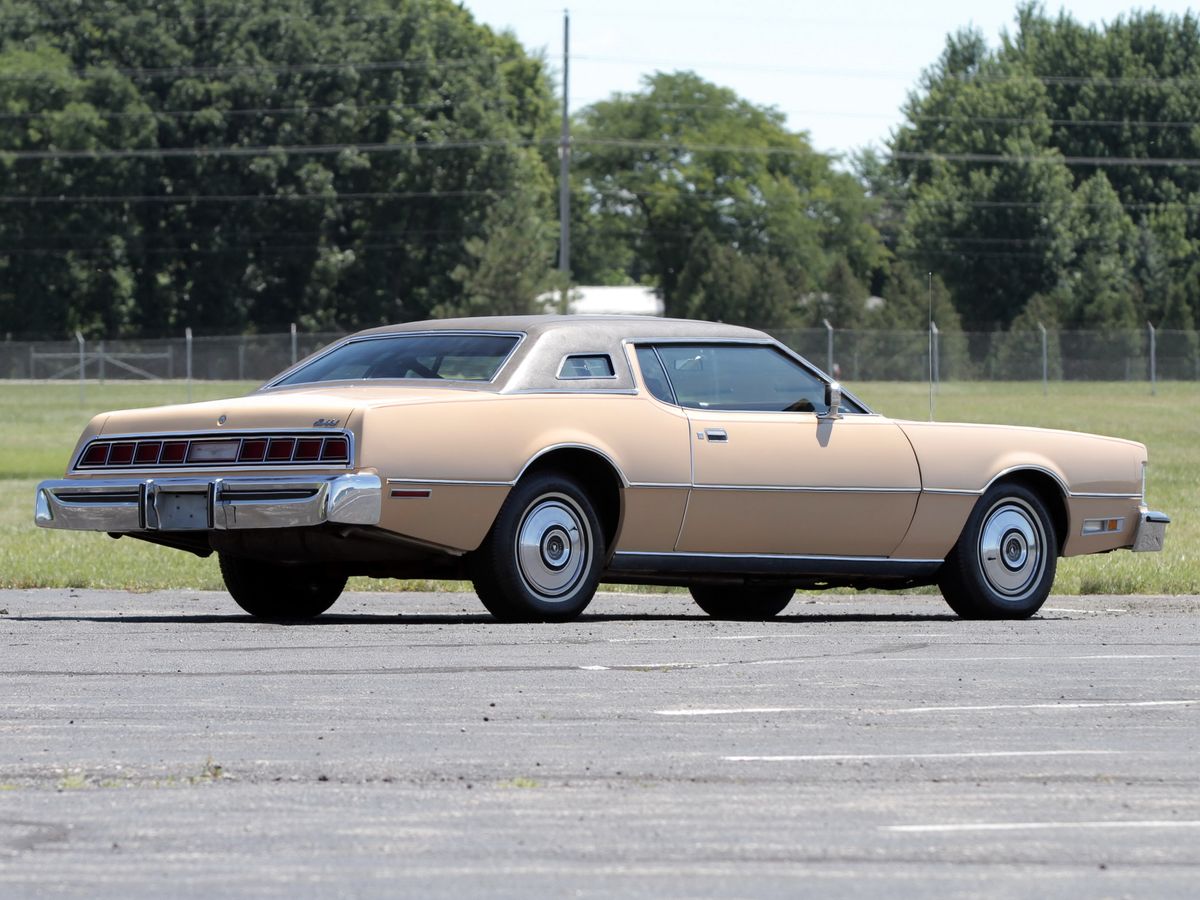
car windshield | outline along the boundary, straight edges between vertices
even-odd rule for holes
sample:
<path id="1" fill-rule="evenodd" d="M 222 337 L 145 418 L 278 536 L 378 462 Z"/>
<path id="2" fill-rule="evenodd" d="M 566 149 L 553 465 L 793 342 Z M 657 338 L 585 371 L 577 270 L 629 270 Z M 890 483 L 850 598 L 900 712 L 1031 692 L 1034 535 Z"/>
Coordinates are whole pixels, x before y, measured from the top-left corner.
<path id="1" fill-rule="evenodd" d="M 290 385 L 329 381 L 376 379 L 439 379 L 482 382 L 490 381 L 515 347 L 519 339 L 517 335 L 426 333 L 365 338 L 349 342 L 314 360 L 278 381 L 276 385 Z"/>

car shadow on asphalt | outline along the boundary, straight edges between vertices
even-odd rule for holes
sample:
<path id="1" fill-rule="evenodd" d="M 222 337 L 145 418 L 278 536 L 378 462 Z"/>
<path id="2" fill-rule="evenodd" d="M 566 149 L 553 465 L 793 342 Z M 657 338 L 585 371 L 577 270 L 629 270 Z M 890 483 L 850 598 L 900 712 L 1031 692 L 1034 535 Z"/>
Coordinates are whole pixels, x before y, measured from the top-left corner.
<path id="1" fill-rule="evenodd" d="M 327 614 L 311 620 L 274 622 L 259 620 L 243 614 L 153 615 L 116 613 L 112 614 L 9 615 L 2 618 L 5 622 L 82 622 L 131 625 L 160 624 L 217 624 L 272 625 L 292 627 L 321 627 L 355 625 L 489 625 L 508 626 L 530 623 L 501 623 L 487 614 L 369 614 L 363 613 Z M 962 621 L 952 614 L 920 614 L 906 613 L 884 614 L 847 613 L 841 614 L 822 613 L 813 615 L 781 615 L 768 620 L 737 620 L 742 624 L 773 626 L 833 623 L 907 622 L 939 622 Z M 574 624 L 590 624 L 610 622 L 675 622 L 714 623 L 727 620 L 714 620 L 702 613 L 660 614 L 614 614 L 583 614 L 571 623 L 545 623 L 546 627 L 560 628 Z"/>

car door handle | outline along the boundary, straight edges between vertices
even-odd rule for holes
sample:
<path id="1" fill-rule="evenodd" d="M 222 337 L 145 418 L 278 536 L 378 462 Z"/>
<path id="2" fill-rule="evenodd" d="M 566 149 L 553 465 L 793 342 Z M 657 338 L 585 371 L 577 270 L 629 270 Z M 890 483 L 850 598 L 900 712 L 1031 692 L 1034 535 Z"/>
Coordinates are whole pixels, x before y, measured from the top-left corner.
<path id="1" fill-rule="evenodd" d="M 728 442 L 728 437 L 727 432 L 723 429 L 706 429 L 704 433 L 707 439 L 711 442 Z"/>

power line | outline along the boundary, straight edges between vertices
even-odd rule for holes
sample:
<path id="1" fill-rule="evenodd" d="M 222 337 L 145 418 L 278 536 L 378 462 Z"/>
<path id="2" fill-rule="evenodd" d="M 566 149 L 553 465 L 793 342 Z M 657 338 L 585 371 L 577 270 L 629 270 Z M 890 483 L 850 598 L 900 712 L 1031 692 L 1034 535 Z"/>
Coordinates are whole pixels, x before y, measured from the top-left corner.
<path id="1" fill-rule="evenodd" d="M 295 155 L 330 155 L 348 151 L 361 153 L 418 152 L 465 149 L 526 147 L 555 142 L 551 140 L 511 139 L 473 139 L 453 141 L 354 143 L 195 147 L 163 148 L 129 148 L 86 150 L 45 150 L 15 151 L 0 149 L 0 159 L 19 160 L 49 160 L 68 159 L 91 160 L 124 159 L 201 158 L 268 156 L 276 154 Z"/>
<path id="2" fill-rule="evenodd" d="M 147 68 L 97 67 L 86 69 L 36 69 L 19 72 L 7 72 L 0 74 L 0 81 L 27 81 L 70 74 L 80 79 L 103 74 L 116 74 L 133 79 L 219 77 L 260 74 L 308 74 L 349 71 L 385 71 L 442 68 L 464 68 L 482 64 L 498 64 L 506 62 L 523 61 L 541 65 L 540 61 L 533 57 L 499 56 L 490 55 L 474 57 L 454 57 L 417 60 L 347 61 L 320 63 L 157 67 Z"/>
<path id="3" fill-rule="evenodd" d="M 902 79 L 909 80 L 911 72 L 862 69 L 845 69 L 779 65 L 749 62 L 713 60 L 689 60 L 609 56 L 575 55 L 573 59 L 594 63 L 650 66 L 662 69 L 724 69 L 767 72 L 817 77 L 881 80 Z M 1200 75 L 1164 76 L 1127 76 L 1123 77 L 1055 75 L 1017 72 L 1013 74 L 970 73 L 950 76 L 964 82 L 1011 83 L 1039 82 L 1048 86 L 1098 86 L 1102 87 L 1147 86 L 1200 86 Z"/>
<path id="4" fill-rule="evenodd" d="M 218 203 L 262 202 L 359 202 L 400 199 L 446 199 L 479 196 L 498 196 L 517 193 L 517 189 L 464 189 L 458 190 L 396 191 L 282 194 L 271 195 L 255 194 L 201 194 L 155 195 L 120 194 L 106 195 L 0 195 L 0 204 L 107 204 L 112 203 L 185 205 L 205 202 Z"/>
<path id="5" fill-rule="evenodd" d="M 176 119 L 216 114 L 235 117 L 297 115 L 316 113 L 349 113 L 439 109 L 452 109 L 460 99 L 444 96 L 439 100 L 422 103 L 406 103 L 357 105 L 345 103 L 319 106 L 225 108 L 211 106 L 203 108 L 187 110 L 146 110 L 122 112 L 90 112 L 88 117 L 103 120 L 140 119 L 152 118 L 161 119 Z M 26 121 L 56 116 L 69 111 L 64 109 L 16 113 L 10 112 L 0 113 L 0 121 Z M 493 104 L 485 104 L 484 109 L 508 107 L 506 103 L 500 102 Z"/>
<path id="6" fill-rule="evenodd" d="M 1190 168 L 1200 167 L 1200 158 L 1111 157 L 1064 156 L 1049 154 L 1000 154 L 916 152 L 894 151 L 891 155 L 894 160 L 917 161 L 972 162 L 1002 164 L 1054 164 L 1061 163 L 1071 166 L 1169 168 L 1173 167 Z"/>
<path id="7" fill-rule="evenodd" d="M 487 196 L 496 197 L 518 193 L 519 189 L 460 189 L 408 191 L 361 191 L 321 193 L 239 194 L 109 194 L 105 195 L 17 194 L 0 195 L 0 205 L 94 205 L 117 204 L 140 205 L 172 205 L 260 203 L 296 203 L 321 202 L 334 204 L 417 199 L 437 200 Z M 923 206 L 989 209 L 1044 209 L 1067 205 L 1075 209 L 1108 209 L 1112 204 L 1047 201 L 999 201 L 952 198 L 936 198 L 919 200 Z M 1163 200 L 1159 202 L 1132 202 L 1115 204 L 1127 211 L 1165 209 L 1200 210 L 1200 202 Z M 747 199 L 724 192 L 689 191 L 686 198 L 706 200 L 716 203 Z M 631 196 L 650 198 L 680 196 L 674 191 L 663 188 L 626 192 Z M 910 206 L 919 201 L 910 201 L 891 206 Z"/>

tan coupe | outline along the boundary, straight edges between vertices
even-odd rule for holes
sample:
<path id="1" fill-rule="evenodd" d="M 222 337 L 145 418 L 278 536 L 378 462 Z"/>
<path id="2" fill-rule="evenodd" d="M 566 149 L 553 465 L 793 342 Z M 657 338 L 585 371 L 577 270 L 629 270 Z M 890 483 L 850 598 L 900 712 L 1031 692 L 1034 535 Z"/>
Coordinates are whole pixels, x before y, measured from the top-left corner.
<path id="1" fill-rule="evenodd" d="M 586 608 L 600 581 L 688 586 L 697 604 L 713 617 L 764 618 L 781 612 L 797 587 L 901 588 L 934 583 L 961 616 L 1019 618 L 1036 613 L 1051 589 L 1058 556 L 1161 548 L 1168 518 L 1144 506 L 1145 446 L 1127 440 L 1032 428 L 897 421 L 873 413 L 808 362 L 760 331 L 718 324 L 636 317 L 531 317 L 430 321 L 361 332 L 319 351 L 245 398 L 100 414 L 82 434 L 66 476 L 37 487 L 36 524 L 46 527 L 101 531 L 218 558 L 230 594 L 247 613 L 267 619 L 312 618 L 333 605 L 350 575 L 470 578 L 486 608 L 503 620 L 569 620 Z"/>

